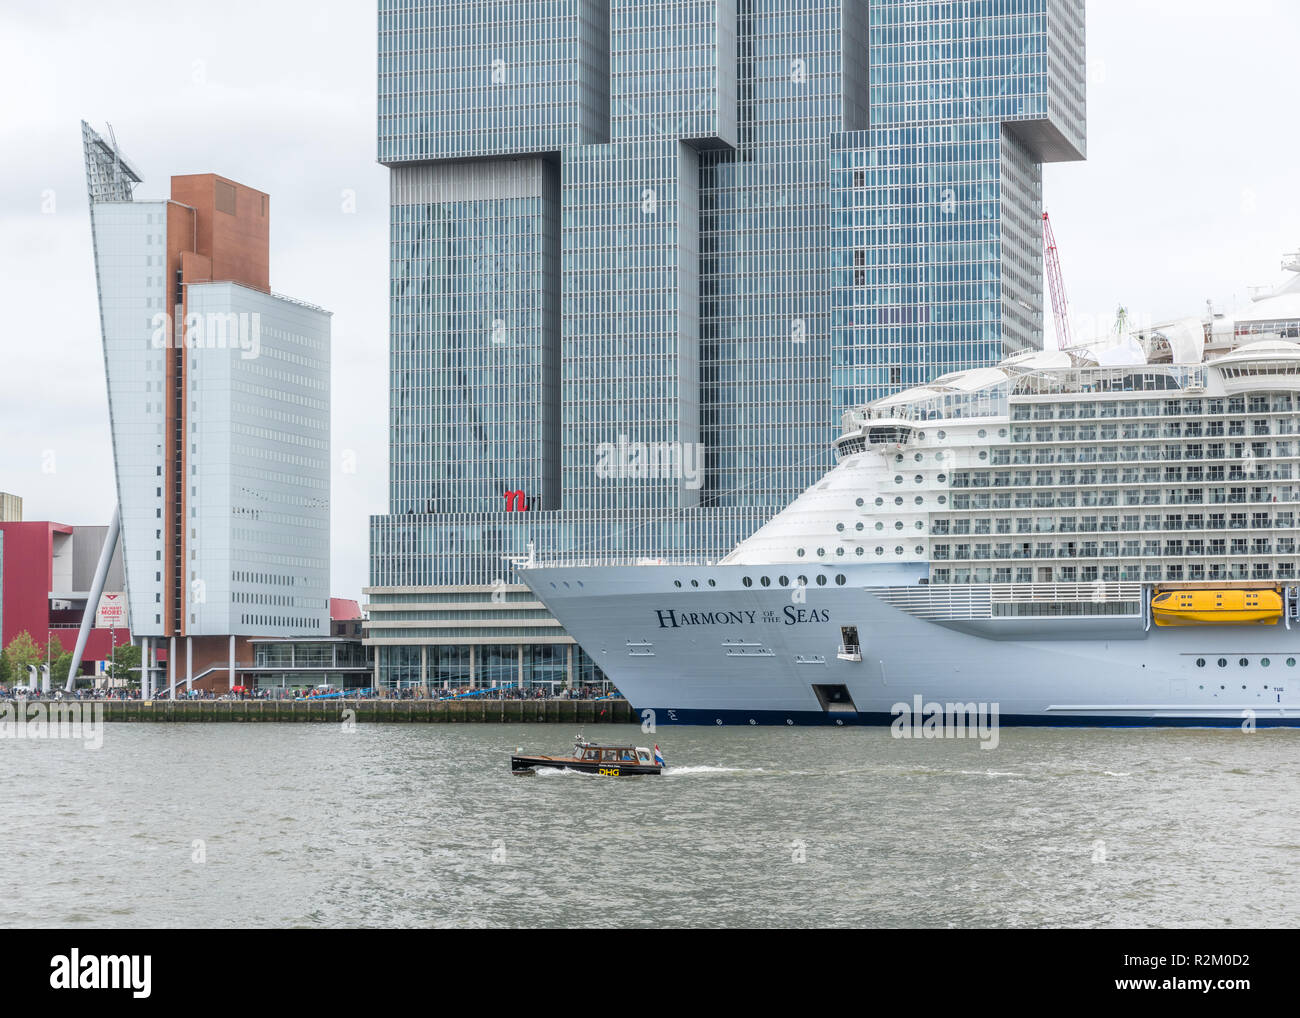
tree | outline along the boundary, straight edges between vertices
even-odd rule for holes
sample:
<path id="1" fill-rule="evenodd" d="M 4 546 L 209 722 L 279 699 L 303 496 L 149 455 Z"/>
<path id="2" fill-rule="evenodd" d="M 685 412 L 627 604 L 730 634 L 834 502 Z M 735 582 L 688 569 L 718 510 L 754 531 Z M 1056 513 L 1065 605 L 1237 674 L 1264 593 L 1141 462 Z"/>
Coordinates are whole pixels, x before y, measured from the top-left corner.
<path id="1" fill-rule="evenodd" d="M 139 670 L 142 658 L 141 648 L 132 644 L 123 644 L 116 647 L 108 671 L 108 676 L 110 680 L 123 682 L 126 686 L 138 686 L 140 682 L 140 674 Z"/>
<path id="2" fill-rule="evenodd" d="M 27 684 L 29 676 L 27 669 L 29 665 L 42 665 L 45 660 L 45 649 L 35 642 L 29 633 L 24 630 L 16 635 L 3 652 L 5 671 L 11 684 Z"/>
<path id="3" fill-rule="evenodd" d="M 46 649 L 44 659 L 50 663 L 51 689 L 61 689 L 65 686 L 72 661 L 72 654 L 65 649 L 62 639 L 58 634 L 51 634 Z"/>

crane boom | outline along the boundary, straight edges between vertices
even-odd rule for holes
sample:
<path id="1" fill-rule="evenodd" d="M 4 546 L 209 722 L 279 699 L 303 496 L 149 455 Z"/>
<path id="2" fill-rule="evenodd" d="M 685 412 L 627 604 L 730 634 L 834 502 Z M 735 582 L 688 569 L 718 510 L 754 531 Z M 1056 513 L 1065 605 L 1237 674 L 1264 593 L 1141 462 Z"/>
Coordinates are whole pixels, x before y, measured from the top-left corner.
<path id="1" fill-rule="evenodd" d="M 1043 240 L 1045 269 L 1048 281 L 1056 328 L 1058 349 L 1065 349 L 1071 346 L 1073 342 L 1071 334 L 1068 309 L 1068 301 L 1060 265 L 1058 250 L 1048 213 L 1044 211 L 1042 215 Z"/>

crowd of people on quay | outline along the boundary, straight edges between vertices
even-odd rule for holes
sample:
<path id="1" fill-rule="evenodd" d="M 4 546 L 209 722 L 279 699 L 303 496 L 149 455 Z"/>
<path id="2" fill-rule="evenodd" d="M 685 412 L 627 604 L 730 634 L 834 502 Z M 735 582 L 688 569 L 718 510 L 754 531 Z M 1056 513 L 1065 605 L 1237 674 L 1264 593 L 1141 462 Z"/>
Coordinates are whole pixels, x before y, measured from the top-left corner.
<path id="1" fill-rule="evenodd" d="M 526 686 L 427 686 L 411 685 L 393 689 L 317 687 L 267 687 L 259 688 L 237 687 L 227 691 L 177 689 L 174 698 L 178 700 L 293 700 L 334 698 L 345 699 L 400 699 L 404 700 L 469 698 L 521 700 L 590 700 L 617 697 L 619 692 L 610 685 L 584 685 L 567 688 L 558 685 Z M 139 687 L 88 688 L 83 686 L 69 692 L 61 688 L 46 692 L 0 685 L 0 699 L 15 699 L 68 701 L 113 700 L 138 700 L 142 699 Z M 168 689 L 154 691 L 152 699 L 172 699 Z"/>

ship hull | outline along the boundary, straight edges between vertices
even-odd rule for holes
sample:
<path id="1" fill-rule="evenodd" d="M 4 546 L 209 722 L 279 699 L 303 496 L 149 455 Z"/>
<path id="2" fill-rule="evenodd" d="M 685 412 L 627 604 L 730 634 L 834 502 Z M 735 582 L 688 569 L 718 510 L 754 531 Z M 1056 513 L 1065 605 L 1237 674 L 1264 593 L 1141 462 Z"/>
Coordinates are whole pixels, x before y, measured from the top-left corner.
<path id="1" fill-rule="evenodd" d="M 1053 617 L 981 617 L 979 610 L 935 609 L 931 600 L 952 594 L 917 585 L 921 570 L 815 569 L 799 565 L 749 566 L 530 567 L 522 571 L 527 582 L 639 712 L 656 724 L 831 725 L 893 724 L 902 714 L 944 705 L 981 708 L 1005 725 L 1300 727 L 1300 628 L 1277 626 L 1153 627 L 1145 602 L 1139 612 Z M 799 571 L 810 576 L 808 587 L 793 591 L 777 584 L 777 574 Z M 846 646 L 846 629 L 858 642 Z"/>

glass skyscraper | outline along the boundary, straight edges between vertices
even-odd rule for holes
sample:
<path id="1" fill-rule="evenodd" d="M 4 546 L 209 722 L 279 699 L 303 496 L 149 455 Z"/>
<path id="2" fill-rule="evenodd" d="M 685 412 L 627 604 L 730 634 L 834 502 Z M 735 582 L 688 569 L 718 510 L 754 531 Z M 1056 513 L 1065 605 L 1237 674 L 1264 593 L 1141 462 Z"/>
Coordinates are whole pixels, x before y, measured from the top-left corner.
<path id="1" fill-rule="evenodd" d="M 829 444 L 844 409 L 949 371 L 987 365 L 1042 344 L 1041 163 L 1085 156 L 1083 0 L 815 0 L 781 3 L 770 0 L 380 0 L 379 160 L 391 168 L 391 514 L 372 519 L 369 607 L 381 683 L 585 682 L 599 677 L 590 661 L 511 572 L 512 555 L 598 560 L 719 558 L 816 479 L 830 463 Z"/>

